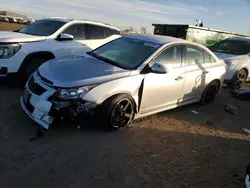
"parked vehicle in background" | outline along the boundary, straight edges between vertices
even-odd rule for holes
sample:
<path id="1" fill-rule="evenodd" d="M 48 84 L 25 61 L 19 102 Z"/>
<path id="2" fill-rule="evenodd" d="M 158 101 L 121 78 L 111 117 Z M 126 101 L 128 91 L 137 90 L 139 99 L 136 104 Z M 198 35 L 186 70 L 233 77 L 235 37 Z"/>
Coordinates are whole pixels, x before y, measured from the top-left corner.
<path id="1" fill-rule="evenodd" d="M 185 39 L 191 42 L 195 42 L 207 46 L 207 47 L 227 38 L 237 37 L 239 38 L 240 37 L 244 38 L 245 37 L 249 37 L 249 36 L 242 34 L 219 30 L 195 26 L 182 24 L 153 24 L 154 28 L 154 34 L 157 35 L 171 36 L 173 37 Z"/>
<path id="2" fill-rule="evenodd" d="M 28 25 L 35 22 L 35 20 L 33 19 L 29 19 L 26 21 L 26 25 L 27 23 Z"/>
<path id="3" fill-rule="evenodd" d="M 17 18 L 17 23 L 22 24 L 24 24 L 24 20 L 21 18 Z"/>
<path id="4" fill-rule="evenodd" d="M 15 18 L 9 17 L 8 18 L 10 23 L 17 23 L 17 20 Z"/>
<path id="5" fill-rule="evenodd" d="M 7 22 L 9 22 L 9 19 L 5 17 L 0 17 L 0 21 Z"/>
<path id="6" fill-rule="evenodd" d="M 58 58 L 71 55 L 83 55 L 83 53 L 96 48 L 110 41 L 120 37 L 120 31 L 116 28 L 109 25 L 96 22 L 75 20 L 64 18 L 50 18 L 37 21 L 20 30 L 14 32 L 10 31 L 0 31 L 0 76 L 5 76 L 9 73 L 20 73 L 23 79 L 25 80 L 44 62 L 54 58 Z"/>
<path id="7" fill-rule="evenodd" d="M 188 42 L 184 40 L 170 37 L 151 35 L 128 35 L 110 42 L 90 52 L 81 56 L 48 61 L 39 67 L 27 83 L 25 89 L 24 94 L 21 98 L 21 105 L 25 112 L 35 121 L 45 128 L 49 128 L 55 118 L 67 115 L 74 117 L 80 116 L 84 114 L 95 114 L 100 118 L 102 127 L 108 130 L 119 130 L 129 125 L 134 118 L 139 118 L 180 106 L 196 102 L 200 102 L 204 104 L 213 101 L 221 86 L 224 80 L 224 75 L 226 71 L 226 66 L 223 61 L 219 60 L 209 49 L 201 45 Z"/>
<path id="8" fill-rule="evenodd" d="M 10 17 L 8 17 L 10 23 L 14 23 L 14 19 Z"/>
<path id="9" fill-rule="evenodd" d="M 217 56 L 218 57 L 224 60 L 228 67 L 227 68 L 227 72 L 225 76 L 225 82 L 232 88 L 239 88 L 250 76 L 249 74 L 250 70 L 250 38 L 231 38 L 224 40 L 217 43 L 210 47 L 210 51 L 211 49 Z"/>
<path id="10" fill-rule="evenodd" d="M 5 22 L 5 18 L 0 16 L 0 21 Z"/>

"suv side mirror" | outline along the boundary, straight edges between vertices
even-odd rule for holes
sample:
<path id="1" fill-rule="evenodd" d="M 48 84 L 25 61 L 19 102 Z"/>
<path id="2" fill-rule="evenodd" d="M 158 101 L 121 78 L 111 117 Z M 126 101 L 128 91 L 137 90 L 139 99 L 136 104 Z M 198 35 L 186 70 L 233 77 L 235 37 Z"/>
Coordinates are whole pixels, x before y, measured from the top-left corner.
<path id="1" fill-rule="evenodd" d="M 168 69 L 164 66 L 158 63 L 154 63 L 151 68 L 151 71 L 152 73 L 165 74 L 168 72 Z"/>
<path id="2" fill-rule="evenodd" d="M 64 33 L 63 33 L 59 35 L 57 40 L 62 41 L 69 41 L 74 39 L 74 37 L 72 35 Z"/>

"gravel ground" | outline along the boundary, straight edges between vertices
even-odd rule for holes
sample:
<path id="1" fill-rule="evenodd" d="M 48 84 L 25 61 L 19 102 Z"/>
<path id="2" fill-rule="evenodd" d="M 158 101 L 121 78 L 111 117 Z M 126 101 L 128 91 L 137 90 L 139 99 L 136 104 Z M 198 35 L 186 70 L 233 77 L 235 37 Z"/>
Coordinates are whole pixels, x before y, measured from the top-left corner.
<path id="1" fill-rule="evenodd" d="M 240 129 L 245 127 L 250 129 L 249 101 L 242 101 L 232 98 L 226 88 L 222 89 L 216 100 L 211 104 L 204 106 L 197 104 L 182 107 L 135 121 L 132 127 L 119 132 L 102 132 L 91 128 L 93 123 L 88 121 L 80 131 L 69 125 L 59 126 L 47 131 L 43 137 L 30 143 L 29 138 L 35 135 L 35 123 L 29 119 L 20 108 L 19 99 L 22 91 L 13 79 L 0 79 L 0 86 L 0 176 L 1 188 L 17 188 L 21 187 L 32 188 L 57 187 L 64 188 L 83 187 L 96 188 L 105 187 L 109 188 L 136 187 L 148 188 L 157 187 L 169 187 L 173 188 L 186 187 L 202 188 L 221 187 L 244 187 L 245 167 L 250 158 L 250 136 Z M 224 111 L 224 104 L 235 104 L 240 106 L 239 115 L 235 116 Z M 192 110 L 196 110 L 199 114 L 192 113 Z"/>
<path id="2" fill-rule="evenodd" d="M 23 24 L 17 24 L 13 23 L 3 22 L 0 21 L 0 30 L 17 30 L 22 28 L 26 26 Z"/>

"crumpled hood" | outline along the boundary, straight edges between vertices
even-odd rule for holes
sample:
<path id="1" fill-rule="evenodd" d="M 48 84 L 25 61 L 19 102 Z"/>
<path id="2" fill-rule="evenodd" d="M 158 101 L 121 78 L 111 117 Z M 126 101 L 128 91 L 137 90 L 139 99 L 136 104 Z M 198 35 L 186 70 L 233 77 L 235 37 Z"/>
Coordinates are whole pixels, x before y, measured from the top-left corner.
<path id="1" fill-rule="evenodd" d="M 46 37 L 42 36 L 35 36 L 21 33 L 10 31 L 0 31 L 0 43 L 16 43 L 33 42 L 42 41 L 46 39 Z"/>
<path id="2" fill-rule="evenodd" d="M 88 85 L 98 84 L 120 78 L 125 77 L 129 75 L 131 71 L 120 68 L 104 62 L 86 54 L 87 55 L 81 56 L 72 56 L 65 58 L 51 60 L 41 65 L 38 70 L 40 75 L 46 79 L 52 82 L 54 86 L 63 88 L 78 87 Z"/>

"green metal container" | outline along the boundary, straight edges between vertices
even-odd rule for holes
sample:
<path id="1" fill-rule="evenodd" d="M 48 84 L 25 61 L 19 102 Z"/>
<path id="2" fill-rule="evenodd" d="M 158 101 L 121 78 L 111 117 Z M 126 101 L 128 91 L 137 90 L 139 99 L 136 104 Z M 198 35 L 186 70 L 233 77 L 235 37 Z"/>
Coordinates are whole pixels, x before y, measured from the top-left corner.
<path id="1" fill-rule="evenodd" d="M 185 39 L 191 42 L 194 42 L 202 44 L 209 47 L 210 46 L 221 40 L 223 40 L 227 38 L 236 37 L 249 37 L 249 36 L 242 34 L 224 31 L 195 26 L 189 25 L 163 24 L 152 24 L 154 27 L 154 34 L 157 35 L 171 36 L 173 37 Z"/>

